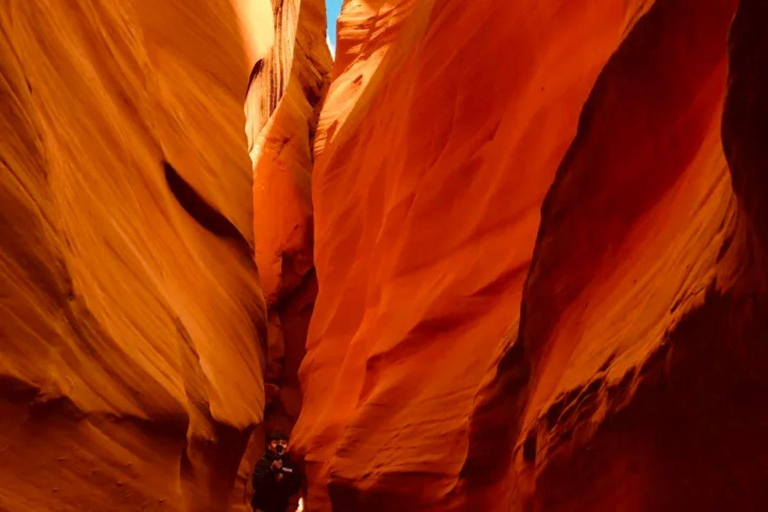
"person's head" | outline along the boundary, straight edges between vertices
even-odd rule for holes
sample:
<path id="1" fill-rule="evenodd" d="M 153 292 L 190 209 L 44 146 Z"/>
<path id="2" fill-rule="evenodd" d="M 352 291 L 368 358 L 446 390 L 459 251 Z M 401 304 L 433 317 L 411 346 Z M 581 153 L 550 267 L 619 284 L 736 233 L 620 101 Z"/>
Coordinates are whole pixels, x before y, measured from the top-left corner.
<path id="1" fill-rule="evenodd" d="M 288 447 L 288 438 L 283 432 L 279 431 L 274 431 L 267 437 L 267 449 L 271 452 L 275 454 L 280 455 L 287 451 Z"/>

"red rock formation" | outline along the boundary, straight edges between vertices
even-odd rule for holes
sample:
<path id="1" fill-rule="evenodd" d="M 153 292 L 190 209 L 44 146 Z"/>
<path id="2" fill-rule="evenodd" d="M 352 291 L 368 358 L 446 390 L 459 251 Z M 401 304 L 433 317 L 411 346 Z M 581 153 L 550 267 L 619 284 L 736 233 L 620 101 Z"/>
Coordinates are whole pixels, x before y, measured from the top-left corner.
<path id="1" fill-rule="evenodd" d="M 321 115 L 313 177 L 315 260 L 319 289 L 301 372 L 305 395 L 293 443 L 304 455 L 310 480 L 308 510 L 485 510 L 594 511 L 758 510 L 767 499 L 768 448 L 759 430 L 766 424 L 766 300 L 765 180 L 762 175 L 765 73 L 764 7 L 758 2 L 742 0 L 732 29 L 729 86 L 727 35 L 738 0 L 668 0 L 620 2 L 347 1 L 343 7 L 334 80 Z"/>
<path id="2" fill-rule="evenodd" d="M 239 28 L 258 26 L 258 19 L 245 18 L 247 2 L 141 2 L 39 1 L 4 2 L 0 12 L 0 217 L 0 476 L 0 509 L 12 511 L 49 510 L 225 510 L 248 433 L 261 420 L 264 398 L 259 340 L 265 341 L 265 308 L 249 246 L 252 239 L 251 184 L 242 110 L 249 64 L 270 43 Z M 271 19 L 262 29 L 272 34 Z"/>

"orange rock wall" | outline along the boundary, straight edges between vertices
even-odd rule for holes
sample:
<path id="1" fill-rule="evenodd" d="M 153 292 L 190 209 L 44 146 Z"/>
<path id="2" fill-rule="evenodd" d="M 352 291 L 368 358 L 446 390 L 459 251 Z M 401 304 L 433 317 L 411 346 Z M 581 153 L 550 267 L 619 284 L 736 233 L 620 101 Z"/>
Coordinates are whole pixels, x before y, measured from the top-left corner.
<path id="1" fill-rule="evenodd" d="M 268 5 L 245 1 L 164 2 L 21 1 L 0 2 L 0 28 L 0 278 L 0 509 L 11 511 L 225 510 L 249 432 L 262 418 L 264 399 L 261 343 L 267 342 L 265 305 L 249 246 L 253 241 L 251 179 L 242 108 L 250 65 L 270 48 L 273 29 Z"/>
<path id="2" fill-rule="evenodd" d="M 759 2 L 743 0 L 670 0 L 615 2 L 366 1 L 348 0 L 343 6 L 332 84 L 320 117 L 312 180 L 318 293 L 301 371 L 304 401 L 293 444 L 304 457 L 309 477 L 308 510 L 358 511 L 421 510 L 656 511 L 758 509 L 768 496 L 761 482 L 768 473 L 768 447 L 764 440 L 767 353 L 761 340 L 768 334 L 765 266 L 766 234 L 762 134 L 765 79 L 760 63 L 768 55 L 760 28 L 767 14 Z"/>

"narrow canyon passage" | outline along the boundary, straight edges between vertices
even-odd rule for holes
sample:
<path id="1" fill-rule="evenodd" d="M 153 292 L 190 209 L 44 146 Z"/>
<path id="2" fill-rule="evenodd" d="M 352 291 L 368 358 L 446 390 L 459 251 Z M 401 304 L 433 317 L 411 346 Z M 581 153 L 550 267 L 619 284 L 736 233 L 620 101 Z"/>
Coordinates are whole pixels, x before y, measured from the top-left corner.
<path id="1" fill-rule="evenodd" d="M 270 431 L 290 432 L 290 453 L 304 479 L 289 508 L 312 512 L 597 512 L 762 511 L 768 501 L 768 267 L 768 148 L 765 138 L 768 115 L 768 5 L 758 0 L 358 0 L 60 1 L 0 0 L 0 511 L 251 511 L 252 473 Z"/>

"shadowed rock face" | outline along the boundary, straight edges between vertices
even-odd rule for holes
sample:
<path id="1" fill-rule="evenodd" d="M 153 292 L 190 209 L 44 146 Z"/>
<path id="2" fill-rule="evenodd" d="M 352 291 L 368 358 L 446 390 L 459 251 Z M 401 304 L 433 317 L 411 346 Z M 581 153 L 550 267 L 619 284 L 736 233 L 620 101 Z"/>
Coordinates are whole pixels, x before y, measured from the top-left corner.
<path id="1" fill-rule="evenodd" d="M 343 511 L 431 510 L 644 511 L 760 509 L 767 497 L 768 447 L 762 433 L 768 420 L 766 267 L 765 160 L 766 10 L 761 2 L 744 0 L 588 2 L 392 1 L 347 0 L 342 11 L 333 80 L 320 117 L 312 179 L 316 269 L 319 288 L 301 371 L 305 402 L 293 436 L 309 473 L 308 509 Z"/>
<path id="2" fill-rule="evenodd" d="M 251 172 L 247 152 L 242 101 L 254 52 L 267 45 L 262 34 L 243 32 L 245 6 L 229 1 L 184 2 L 141 2 L 41 1 L 3 1 L 0 16 L 0 308 L 0 509 L 12 511 L 45 510 L 226 510 L 248 433 L 262 418 L 264 398 L 260 342 L 266 343 L 266 312 L 251 254 L 252 232 Z M 266 17 L 262 31 L 272 36 L 272 19 Z"/>

